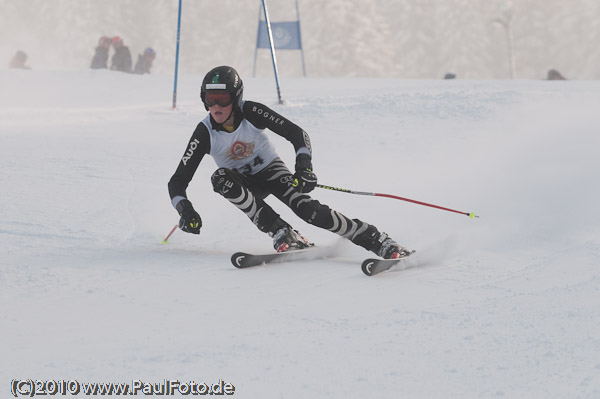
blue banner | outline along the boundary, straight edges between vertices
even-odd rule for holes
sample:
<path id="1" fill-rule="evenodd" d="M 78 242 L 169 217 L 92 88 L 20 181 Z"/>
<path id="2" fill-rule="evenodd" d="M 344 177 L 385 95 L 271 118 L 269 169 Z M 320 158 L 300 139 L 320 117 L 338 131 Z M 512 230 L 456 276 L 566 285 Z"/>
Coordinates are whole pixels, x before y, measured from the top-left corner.
<path id="1" fill-rule="evenodd" d="M 271 28 L 275 50 L 282 50 L 287 49 L 294 50 L 301 50 L 302 48 L 300 34 L 300 28 L 299 21 L 293 21 L 291 22 L 275 22 L 271 23 Z M 267 28 L 265 21 L 259 21 L 257 40 L 257 48 L 270 48 L 269 39 Z"/>

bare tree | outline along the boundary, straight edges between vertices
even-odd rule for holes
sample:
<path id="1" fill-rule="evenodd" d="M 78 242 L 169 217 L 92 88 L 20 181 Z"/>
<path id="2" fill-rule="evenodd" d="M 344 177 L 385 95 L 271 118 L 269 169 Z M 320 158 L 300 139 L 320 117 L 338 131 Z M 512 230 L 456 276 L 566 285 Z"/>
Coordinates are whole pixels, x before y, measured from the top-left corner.
<path id="1" fill-rule="evenodd" d="M 504 28 L 506 32 L 509 66 L 510 76 L 511 80 L 516 78 L 516 63 L 514 54 L 513 43 L 513 37 L 511 23 L 514 14 L 511 0 L 505 0 L 503 10 L 503 16 L 499 18 L 496 18 L 492 21 L 499 24 Z"/>

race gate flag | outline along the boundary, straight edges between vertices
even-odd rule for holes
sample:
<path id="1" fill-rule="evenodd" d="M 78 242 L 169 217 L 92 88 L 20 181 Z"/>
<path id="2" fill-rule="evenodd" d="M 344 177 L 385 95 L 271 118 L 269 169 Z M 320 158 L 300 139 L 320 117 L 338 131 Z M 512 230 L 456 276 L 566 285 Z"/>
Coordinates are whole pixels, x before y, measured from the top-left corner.
<path id="1" fill-rule="evenodd" d="M 261 16 L 259 11 L 257 38 L 254 59 L 253 76 L 256 76 L 257 55 L 259 49 L 270 49 L 271 51 L 274 64 L 276 63 L 275 58 L 275 52 L 281 50 L 299 50 L 300 54 L 303 76 L 306 77 L 306 71 L 304 59 L 304 52 L 302 44 L 300 22 L 300 16 L 298 0 L 295 0 L 296 10 L 296 20 L 277 22 L 270 22 L 266 6 L 266 0 L 263 0 L 262 9 L 264 12 L 264 20 L 261 20 Z"/>
<path id="2" fill-rule="evenodd" d="M 291 21 L 289 22 L 271 22 L 271 27 L 275 49 L 280 50 L 302 50 L 299 21 Z M 266 25 L 264 21 L 260 21 L 258 28 L 257 43 L 256 48 L 270 48 L 268 33 Z"/>

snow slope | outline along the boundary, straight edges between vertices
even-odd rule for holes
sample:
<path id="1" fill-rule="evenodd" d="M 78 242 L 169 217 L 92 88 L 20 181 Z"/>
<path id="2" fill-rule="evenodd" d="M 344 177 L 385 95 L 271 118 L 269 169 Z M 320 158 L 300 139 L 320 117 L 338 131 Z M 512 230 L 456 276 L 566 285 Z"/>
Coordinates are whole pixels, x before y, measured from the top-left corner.
<path id="1" fill-rule="evenodd" d="M 188 192 L 205 223 L 200 237 L 176 232 L 166 246 L 160 241 L 179 219 L 170 204 L 166 186 L 194 128 L 206 113 L 198 97 L 201 76 L 183 75 L 179 81 L 178 110 L 170 110 L 172 79 L 169 75 L 133 76 L 105 71 L 4 71 L 0 71 L 0 317 L 4 339 L 1 351 L 0 384 L 5 395 L 13 378 L 77 380 L 81 382 L 160 382 L 166 379 L 212 383 L 222 379 L 236 386 L 234 397 L 247 398 L 458 398 L 600 398 L 600 219 L 599 204 L 600 82 L 494 81 L 423 81 L 360 79 L 300 79 L 281 82 L 286 105 L 276 105 L 273 80 L 245 78 L 246 98 L 266 103 L 298 123 L 312 136 L 315 170 L 323 184 L 393 194 L 481 215 L 480 220 L 395 200 L 316 190 L 313 196 L 343 213 L 373 223 L 406 246 L 417 250 L 414 267 L 369 278 L 360 271 L 360 261 L 369 254 L 328 232 L 305 224 L 274 199 L 269 201 L 294 226 L 319 245 L 337 245 L 339 258 L 236 270 L 228 259 L 235 250 L 270 251 L 271 242 L 240 212 L 212 191 L 209 177 L 216 167 L 211 158 L 204 159 Z M 292 165 L 294 148 L 284 140 L 271 135 L 281 157 Z"/>

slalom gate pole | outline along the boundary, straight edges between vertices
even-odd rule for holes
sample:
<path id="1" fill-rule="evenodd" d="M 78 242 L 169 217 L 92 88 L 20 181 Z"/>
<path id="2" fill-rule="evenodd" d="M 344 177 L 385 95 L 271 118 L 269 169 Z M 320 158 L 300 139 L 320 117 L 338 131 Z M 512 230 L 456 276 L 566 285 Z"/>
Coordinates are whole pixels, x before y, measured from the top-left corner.
<path id="1" fill-rule="evenodd" d="M 279 84 L 278 72 L 276 56 L 275 48 L 274 43 L 270 21 L 267 7 L 266 0 L 262 0 L 262 2 L 265 19 L 269 40 L 271 52 L 273 67 L 274 71 L 277 90 L 278 100 L 278 104 L 283 104 L 283 100 L 281 96 L 281 92 Z"/>
<path id="2" fill-rule="evenodd" d="M 177 87 L 178 74 L 179 54 L 180 36 L 181 20 L 181 16 L 182 0 L 179 0 L 178 17 L 177 30 L 176 49 L 175 66 L 174 81 L 174 85 L 172 101 L 172 109 L 174 110 L 176 109 Z"/>
<path id="3" fill-rule="evenodd" d="M 409 202 L 434 208 L 452 212 L 462 214 L 468 216 L 472 219 L 479 218 L 474 212 L 464 212 L 431 204 L 397 196 L 388 194 L 368 192 L 355 191 L 347 189 L 317 184 L 316 186 L 320 188 L 335 191 L 358 195 L 374 196 L 391 198 Z"/>
<path id="4" fill-rule="evenodd" d="M 179 225 L 175 225 L 171 230 L 169 233 L 162 241 L 163 244 L 167 244 L 168 240 L 173 233 L 174 233 L 178 226 Z"/>

